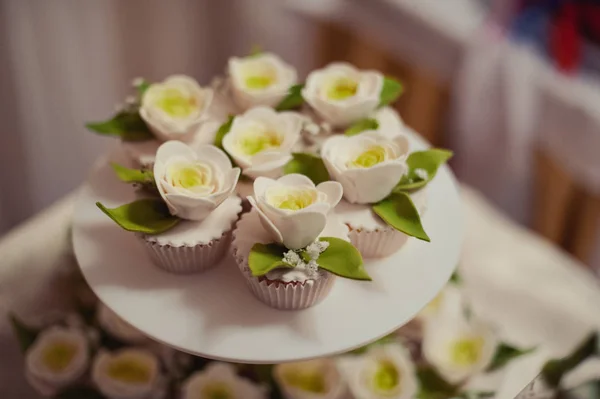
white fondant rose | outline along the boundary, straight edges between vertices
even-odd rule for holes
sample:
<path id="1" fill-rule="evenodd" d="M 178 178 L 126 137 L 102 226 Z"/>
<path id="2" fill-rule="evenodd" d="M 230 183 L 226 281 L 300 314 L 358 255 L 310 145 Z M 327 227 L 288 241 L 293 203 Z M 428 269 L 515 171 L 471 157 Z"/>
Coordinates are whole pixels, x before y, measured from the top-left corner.
<path id="1" fill-rule="evenodd" d="M 172 214 L 184 219 L 200 221 L 204 219 L 226 199 L 227 199 L 234 189 L 238 180 L 240 172 L 240 168 L 233 168 L 229 159 L 223 151 L 211 145 L 201 145 L 194 149 L 180 141 L 170 141 L 161 145 L 157 152 L 154 167 L 154 174 L 156 185 L 161 196 L 167 204 Z"/>
<path id="2" fill-rule="evenodd" d="M 369 117 L 378 106 L 380 101 L 380 94 L 383 87 L 384 78 L 381 73 L 374 71 L 362 71 L 347 63 L 333 63 L 322 69 L 314 71 L 307 76 L 306 85 L 302 91 L 302 96 L 323 119 L 335 127 L 342 127 L 347 126 L 359 120 Z"/>
<path id="3" fill-rule="evenodd" d="M 164 380 L 160 372 L 158 359 L 153 353 L 146 350 L 128 348 L 112 353 L 103 351 L 96 356 L 92 369 L 92 380 L 103 395 L 110 399 L 150 399 L 160 397 L 164 386 Z"/>
<path id="4" fill-rule="evenodd" d="M 215 362 L 208 365 L 204 370 L 196 372 L 184 382 L 182 390 L 182 399 L 213 398 L 242 399 L 262 399 L 266 398 L 266 393 L 264 389 L 248 380 L 237 375 L 234 367 L 230 364 Z"/>
<path id="5" fill-rule="evenodd" d="M 117 315 L 104 304 L 99 304 L 97 312 L 97 316 L 100 327 L 113 337 L 127 343 L 139 343 L 147 341 L 149 340 L 145 335 L 125 321 Z"/>
<path id="6" fill-rule="evenodd" d="M 274 371 L 274 376 L 279 386 L 284 392 L 286 398 L 293 399 L 341 399 L 345 394 L 345 385 L 332 359 L 319 359 L 294 363 L 288 363 L 276 365 Z"/>
<path id="7" fill-rule="evenodd" d="M 375 345 L 363 355 L 342 357 L 338 361 L 339 368 L 349 385 L 350 390 L 354 398 L 359 399 L 412 399 L 416 396 L 418 385 L 413 364 L 409 353 L 399 344 Z"/>
<path id="8" fill-rule="evenodd" d="M 212 100 L 213 94 L 211 89 L 200 87 L 194 79 L 181 75 L 174 75 L 159 83 L 151 84 L 143 95 L 139 111 L 140 115 L 157 138 L 163 141 L 175 139 L 182 139 L 189 135 L 193 134 L 205 119 Z"/>
<path id="9" fill-rule="evenodd" d="M 272 107 L 276 106 L 287 94 L 290 87 L 296 84 L 297 80 L 297 74 L 295 69 L 283 61 L 276 55 L 269 53 L 262 53 L 257 55 L 241 58 L 234 57 L 230 59 L 228 67 L 229 71 L 231 88 L 234 99 L 238 106 L 245 110 L 251 107 L 261 105 Z"/>
<path id="10" fill-rule="evenodd" d="M 388 196 L 404 174 L 408 171 L 406 161 L 409 146 L 408 141 L 403 135 L 398 134 L 391 137 L 374 131 L 369 131 L 353 136 L 338 135 L 330 138 L 324 143 L 321 153 L 324 163 L 331 177 L 342 184 L 344 191 L 344 198 L 351 203 L 365 204 L 378 202 Z"/>
<path id="11" fill-rule="evenodd" d="M 58 390 L 74 382 L 84 374 L 89 364 L 89 350 L 86 336 L 81 330 L 53 327 L 42 332 L 27 352 L 25 360 L 26 366 L 26 377 L 33 387 L 42 394 L 47 396 L 55 394 Z"/>
<path id="12" fill-rule="evenodd" d="M 305 247 L 314 241 L 325 228 L 328 212 L 335 207 L 342 197 L 342 187 L 339 183 L 330 181 L 324 182 L 316 186 L 308 177 L 298 174 L 290 174 L 275 180 L 262 177 L 257 178 L 254 183 L 254 196 L 246 197 L 259 214 L 261 223 L 275 241 L 281 243 L 290 249 L 299 249 Z"/>
<path id="13" fill-rule="evenodd" d="M 460 383 L 474 375 L 482 372 L 489 366 L 493 359 L 495 351 L 499 342 L 495 331 L 487 324 L 473 316 L 468 319 L 461 314 L 454 317 L 442 314 L 438 317 L 428 319 L 424 326 L 424 331 L 422 347 L 424 358 L 437 369 L 441 376 L 450 383 Z"/>
<path id="14" fill-rule="evenodd" d="M 283 173 L 283 166 L 292 159 L 291 153 L 292 149 L 300 137 L 304 119 L 299 114 L 291 112 L 284 112 L 278 113 L 271 108 L 263 107 L 257 107 L 249 110 L 244 114 L 235 118 L 229 132 L 223 139 L 223 147 L 234 160 L 236 164 L 242 168 L 242 172 L 252 178 L 261 176 L 273 178 L 280 177 Z"/>
<path id="15" fill-rule="evenodd" d="M 416 318 L 421 321 L 426 322 L 430 319 L 440 317 L 459 317 L 464 310 L 464 303 L 461 291 L 455 284 L 449 283 L 444 288 L 432 301 L 428 303 L 426 307 L 420 311 Z"/>

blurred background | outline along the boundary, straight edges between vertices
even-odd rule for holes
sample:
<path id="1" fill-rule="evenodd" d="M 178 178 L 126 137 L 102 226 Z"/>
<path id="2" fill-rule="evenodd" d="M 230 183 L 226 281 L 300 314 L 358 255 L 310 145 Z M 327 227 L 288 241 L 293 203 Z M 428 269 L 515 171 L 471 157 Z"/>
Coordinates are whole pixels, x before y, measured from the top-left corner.
<path id="1" fill-rule="evenodd" d="M 379 69 L 402 78 L 408 90 L 397 106 L 405 122 L 435 144 L 455 149 L 454 169 L 461 180 L 482 192 L 490 201 L 515 220 L 539 232 L 592 267 L 600 268 L 597 233 L 600 201 L 600 1 L 364 0 L 311 0 L 143 1 L 1 0 L 0 7 L 0 115 L 3 130 L 0 136 L 0 234 L 72 191 L 81 183 L 95 159 L 114 142 L 85 131 L 84 121 L 105 119 L 130 90 L 130 80 L 138 75 L 154 81 L 176 72 L 191 75 L 203 83 L 222 72 L 229 56 L 246 54 L 255 43 L 297 66 L 301 74 L 334 60 L 348 60 L 361 67 Z"/>

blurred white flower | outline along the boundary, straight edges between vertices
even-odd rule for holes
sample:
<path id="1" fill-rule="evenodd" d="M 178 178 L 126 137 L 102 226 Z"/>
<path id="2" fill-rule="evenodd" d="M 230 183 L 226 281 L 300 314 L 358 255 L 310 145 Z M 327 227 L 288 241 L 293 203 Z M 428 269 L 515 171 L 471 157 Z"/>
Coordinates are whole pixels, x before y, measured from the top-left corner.
<path id="1" fill-rule="evenodd" d="M 461 291 L 455 284 L 449 283 L 444 288 L 433 300 L 426 305 L 416 317 L 417 320 L 424 322 L 431 318 L 443 315 L 451 317 L 460 317 L 464 310 L 464 299 Z"/>
<path id="2" fill-rule="evenodd" d="M 228 65 L 232 94 L 237 105 L 244 110 L 259 105 L 274 107 L 287 95 L 290 87 L 296 84 L 297 80 L 297 74 L 295 69 L 276 55 L 271 53 L 262 53 L 257 55 L 241 58 L 234 57 L 230 59 Z"/>
<path id="3" fill-rule="evenodd" d="M 26 376 L 31 385 L 39 392 L 44 395 L 52 395 L 62 388 L 78 380 L 86 370 L 89 364 L 89 356 L 88 343 L 85 335 L 81 330 L 58 327 L 52 327 L 41 333 L 25 355 Z"/>
<path id="4" fill-rule="evenodd" d="M 357 399 L 414 399 L 418 389 L 418 384 L 413 363 L 409 353 L 403 346 L 397 343 L 382 345 L 376 345 L 372 347 L 363 355 L 348 355 L 341 357 L 338 361 L 338 365 L 341 372 L 348 384 L 352 395 Z"/>
<path id="5" fill-rule="evenodd" d="M 101 328 L 113 337 L 124 342 L 132 344 L 135 343 L 142 343 L 148 341 L 148 338 L 142 333 L 121 318 L 105 305 L 101 303 L 98 307 L 97 314 L 97 318 Z"/>
<path id="6" fill-rule="evenodd" d="M 451 383 L 461 383 L 476 374 L 483 372 L 491 363 L 499 342 L 497 335 L 492 327 L 473 315 L 467 317 L 460 311 L 457 315 L 441 314 L 435 317 L 428 318 L 424 326 L 424 330 L 422 346 L 423 355 L 428 362 L 435 367 L 443 378 Z"/>
<path id="7" fill-rule="evenodd" d="M 103 395 L 110 399 L 155 399 L 163 397 L 166 389 L 165 380 L 160 371 L 158 358 L 151 351 L 140 349 L 128 348 L 112 353 L 101 350 L 94 360 L 92 368 L 92 380 Z"/>
<path id="8" fill-rule="evenodd" d="M 337 369 L 334 361 L 330 357 L 308 361 L 276 365 L 274 369 L 274 377 L 277 383 L 284 393 L 287 399 L 338 399 L 344 397 L 346 392 L 345 385 Z"/>
<path id="9" fill-rule="evenodd" d="M 183 383 L 182 392 L 182 399 L 215 398 L 238 399 L 262 399 L 267 397 L 266 390 L 262 387 L 251 382 L 251 381 L 241 377 L 236 374 L 236 370 L 233 365 L 219 362 L 215 362 L 210 364 L 204 369 L 193 374 Z"/>

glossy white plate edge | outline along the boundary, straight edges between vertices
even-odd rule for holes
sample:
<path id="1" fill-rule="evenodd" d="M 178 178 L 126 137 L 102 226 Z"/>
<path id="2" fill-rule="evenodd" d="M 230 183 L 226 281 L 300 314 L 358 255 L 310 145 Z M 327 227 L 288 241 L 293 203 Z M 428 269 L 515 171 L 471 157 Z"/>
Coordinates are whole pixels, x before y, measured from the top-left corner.
<path id="1" fill-rule="evenodd" d="M 216 345 L 217 349 L 204 348 L 200 350 L 181 343 L 189 342 L 189 338 L 170 336 L 163 331 L 156 331 L 156 325 L 148 329 L 148 321 L 154 314 L 145 320 L 140 319 L 140 314 L 122 303 L 118 303 L 120 296 L 101 284 L 82 266 L 84 276 L 94 291 L 103 302 L 120 316 L 151 338 L 166 345 L 191 354 L 218 360 L 246 363 L 277 363 L 302 360 L 344 353 L 374 341 L 394 331 L 406 323 L 442 289 L 458 263 L 464 228 L 463 214 L 455 179 L 447 167 L 443 167 L 429 187 L 430 192 L 428 196 L 429 207 L 424 219 L 425 226 L 432 238 L 432 243 L 425 243 L 412 239 L 398 253 L 380 261 L 368 262 L 372 276 L 377 281 L 377 270 L 375 264 L 390 263 L 395 259 L 401 260 L 415 256 L 414 251 L 435 251 L 437 246 L 445 247 L 443 259 L 437 266 L 436 271 L 425 286 L 414 292 L 411 302 L 416 302 L 395 317 L 387 312 L 378 322 L 386 327 L 380 327 L 377 333 L 370 332 L 356 334 L 356 330 L 347 332 L 358 336 L 348 342 L 347 337 L 340 337 L 337 343 L 328 341 L 326 349 L 319 343 L 315 343 L 312 350 L 293 350 L 282 353 L 274 349 L 258 354 L 254 351 L 250 351 L 253 355 L 241 355 L 250 348 L 222 351 L 223 345 Z M 101 183 L 93 181 L 101 169 L 109 169 L 105 159 L 99 161 L 81 191 L 75 210 L 73 220 L 73 246 L 76 257 L 85 263 L 88 255 L 81 247 L 86 234 L 82 235 L 89 218 L 96 219 L 103 216 L 94 204 L 98 197 L 93 191 L 93 186 Z M 285 312 L 269 309 L 270 313 L 278 314 L 280 319 L 290 319 L 289 314 L 305 315 L 309 312 L 321 312 L 327 310 L 326 304 L 331 301 L 328 297 L 323 303 L 309 310 L 297 312 Z M 241 302 L 250 311 L 258 306 L 267 307 L 254 299 L 239 276 L 240 281 L 236 285 L 243 288 L 246 294 Z M 420 138 L 413 134 L 411 138 L 411 144 L 414 149 L 424 148 L 428 145 Z M 111 227 L 111 235 L 129 234 L 120 229 L 106 218 L 106 224 Z M 439 235 L 444 225 L 452 227 L 452 233 L 445 237 Z M 334 295 L 340 284 L 355 283 L 357 282 L 338 281 L 330 297 Z M 447 207 L 445 214 L 436 215 L 436 209 L 443 202 L 442 210 Z M 181 279 L 185 277 L 162 274 L 165 279 Z M 214 270 L 207 274 L 191 276 L 192 279 L 209 277 Z M 334 324 L 335 313 L 331 313 L 330 323 Z M 293 322 L 291 332 L 298 328 Z M 369 330 L 372 326 L 360 324 Z M 244 326 L 240 326 L 240 333 L 243 334 Z M 295 351 L 296 355 L 284 354 Z M 128 186 L 122 189 L 132 191 Z M 110 206 L 119 205 L 108 202 Z M 92 206 L 95 213 L 90 213 Z M 148 259 L 148 266 L 153 267 Z M 432 225 L 438 227 L 432 230 Z M 313 348 L 320 348 L 317 352 Z"/>

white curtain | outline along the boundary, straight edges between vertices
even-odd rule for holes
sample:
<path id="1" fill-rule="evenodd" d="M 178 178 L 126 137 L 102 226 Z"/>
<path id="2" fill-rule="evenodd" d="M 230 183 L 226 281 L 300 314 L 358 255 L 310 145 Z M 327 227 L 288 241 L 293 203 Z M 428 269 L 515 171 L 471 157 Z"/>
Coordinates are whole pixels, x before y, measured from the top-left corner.
<path id="1" fill-rule="evenodd" d="M 202 83 L 208 83 L 210 77 L 222 71 L 229 56 L 246 54 L 254 43 L 278 53 L 305 73 L 311 66 L 313 27 L 287 10 L 283 2 L 276 0 L 127 0 L 82 1 L 78 0 L 3 0 L 0 4 L 0 117 L 2 121 L 0 136 L 0 233 L 50 204 L 79 185 L 96 158 L 113 144 L 114 140 L 93 135 L 84 128 L 85 121 L 99 120 L 110 116 L 116 103 L 122 100 L 129 92 L 131 79 L 138 76 L 158 81 L 171 73 L 183 73 L 195 77 Z"/>

